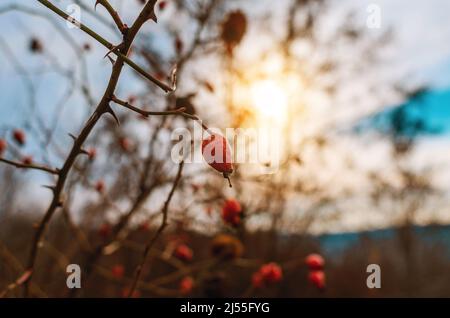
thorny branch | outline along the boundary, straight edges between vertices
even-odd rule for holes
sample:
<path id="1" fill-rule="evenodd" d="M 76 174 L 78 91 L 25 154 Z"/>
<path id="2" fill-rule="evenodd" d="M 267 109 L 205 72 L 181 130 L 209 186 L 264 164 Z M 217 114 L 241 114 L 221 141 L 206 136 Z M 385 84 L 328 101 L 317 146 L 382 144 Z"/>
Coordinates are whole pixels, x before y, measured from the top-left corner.
<path id="1" fill-rule="evenodd" d="M 58 172 L 56 185 L 52 188 L 53 194 L 53 198 L 48 208 L 38 226 L 33 239 L 25 273 L 20 276 L 16 281 L 15 287 L 22 284 L 24 285 L 24 295 L 27 296 L 29 291 L 29 282 L 31 281 L 38 252 L 41 240 L 47 226 L 55 211 L 63 205 L 62 196 L 66 180 L 75 161 L 79 154 L 83 152 L 82 146 L 103 114 L 109 113 L 115 116 L 109 104 L 116 88 L 122 70 L 125 63 L 129 64 L 133 68 L 167 92 L 176 89 L 167 86 L 145 72 L 126 57 L 134 39 L 142 26 L 146 21 L 154 16 L 154 6 L 157 0 L 148 1 L 143 8 L 140 14 L 127 33 L 124 37 L 123 42 L 119 47 L 114 47 L 108 42 L 93 31 L 75 20 L 46 0 L 37 0 L 42 4 L 57 14 L 75 25 L 79 25 L 81 29 L 110 49 L 118 56 L 117 60 L 114 64 L 109 82 L 104 94 L 95 110 L 82 129 L 78 137 L 75 138 L 73 146 L 62 167 Z"/>

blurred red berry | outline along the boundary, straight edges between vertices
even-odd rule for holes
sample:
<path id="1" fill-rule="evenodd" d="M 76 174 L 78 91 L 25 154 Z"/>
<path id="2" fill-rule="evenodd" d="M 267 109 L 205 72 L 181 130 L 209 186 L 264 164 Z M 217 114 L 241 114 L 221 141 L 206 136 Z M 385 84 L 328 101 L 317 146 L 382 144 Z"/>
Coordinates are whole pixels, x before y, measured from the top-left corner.
<path id="1" fill-rule="evenodd" d="M 0 139 L 0 155 L 1 157 L 3 153 L 4 153 L 7 148 L 7 144 L 6 140 L 2 139 Z"/>
<path id="2" fill-rule="evenodd" d="M 237 226 L 240 223 L 241 219 L 242 209 L 240 204 L 237 200 L 233 199 L 229 199 L 227 200 L 226 200 L 222 208 L 222 218 L 224 222 L 233 226 Z"/>
<path id="3" fill-rule="evenodd" d="M 221 38 L 226 48 L 228 53 L 231 54 L 236 46 L 240 43 L 246 32 L 247 28 L 247 19 L 243 12 L 239 10 L 231 12 L 227 15 L 226 20 L 223 22 L 222 27 Z"/>
<path id="4" fill-rule="evenodd" d="M 33 162 L 33 157 L 31 156 L 24 156 L 22 159 L 22 163 L 25 165 L 31 165 Z"/>
<path id="5" fill-rule="evenodd" d="M 253 273 L 252 278 L 252 284 L 254 288 L 263 288 L 264 286 L 264 282 L 262 274 L 258 271 L 258 272 Z"/>
<path id="6" fill-rule="evenodd" d="M 155 74 L 155 78 L 161 81 L 164 81 L 166 78 L 166 74 L 164 72 L 160 71 Z"/>
<path id="7" fill-rule="evenodd" d="M 87 153 L 89 160 L 92 160 L 90 161 L 94 160 L 97 154 L 96 149 L 92 147 L 88 149 L 87 152 Z"/>
<path id="8" fill-rule="evenodd" d="M 123 151 L 127 152 L 131 151 L 132 146 L 131 142 L 128 138 L 124 137 L 121 137 L 119 141 L 120 146 Z"/>
<path id="9" fill-rule="evenodd" d="M 117 264 L 119 265 L 112 266 L 114 267 L 111 269 L 111 273 L 114 278 L 123 278 L 125 271 L 124 267 L 125 266 Z"/>
<path id="10" fill-rule="evenodd" d="M 181 54 L 183 50 L 184 45 L 183 42 L 180 37 L 177 36 L 175 40 L 175 48 L 177 55 L 181 55 Z"/>
<path id="11" fill-rule="evenodd" d="M 192 190 L 194 193 L 198 192 L 199 188 L 200 190 L 200 185 L 194 183 L 192 184 L 191 185 Z"/>
<path id="12" fill-rule="evenodd" d="M 143 222 L 139 225 L 139 229 L 143 231 L 148 231 L 150 229 L 150 225 L 149 222 L 145 221 Z"/>
<path id="13" fill-rule="evenodd" d="M 90 43 L 86 43 L 83 45 L 83 49 L 86 51 L 90 51 L 91 50 L 91 46 Z"/>
<path id="14" fill-rule="evenodd" d="M 318 254 L 311 254 L 306 257 L 305 262 L 309 269 L 312 270 L 319 270 L 323 269 L 324 265 L 324 260 L 322 256 Z"/>
<path id="15" fill-rule="evenodd" d="M 165 1 L 160 1 L 158 4 L 158 9 L 162 11 L 163 10 L 166 8 L 167 4 L 167 2 Z"/>
<path id="16" fill-rule="evenodd" d="M 252 285 L 256 288 L 261 288 L 269 284 L 273 284 L 278 282 L 282 280 L 283 275 L 281 267 L 277 263 L 272 262 L 264 265 L 256 272 L 252 276 Z"/>
<path id="17" fill-rule="evenodd" d="M 223 173 L 226 178 L 229 175 L 233 172 L 233 161 L 232 157 L 231 150 L 227 141 L 224 137 L 218 134 L 214 134 L 205 139 L 202 142 L 202 154 L 206 162 L 213 168 L 218 171 Z"/>
<path id="18" fill-rule="evenodd" d="M 325 288 L 325 275 L 323 271 L 319 270 L 314 270 L 309 273 L 308 280 L 319 289 L 321 290 Z"/>
<path id="19" fill-rule="evenodd" d="M 105 184 L 103 180 L 98 180 L 95 185 L 95 188 L 97 192 L 102 193 L 104 192 L 105 188 Z"/>
<path id="20" fill-rule="evenodd" d="M 137 98 L 135 95 L 129 95 L 127 101 L 129 104 L 134 104 L 136 102 Z"/>
<path id="21" fill-rule="evenodd" d="M 181 294 L 185 295 L 190 294 L 194 286 L 194 280 L 190 277 L 186 277 L 182 279 L 179 284 L 179 290 Z"/>
<path id="22" fill-rule="evenodd" d="M 21 146 L 25 144 L 26 140 L 26 136 L 24 132 L 25 131 L 23 131 L 19 129 L 15 129 L 13 132 L 13 139 Z"/>
<path id="23" fill-rule="evenodd" d="M 104 238 L 106 238 L 110 236 L 111 234 L 112 228 L 111 230 L 111 225 L 107 223 L 103 223 L 100 227 L 98 231 L 99 235 Z"/>
<path id="24" fill-rule="evenodd" d="M 179 259 L 183 261 L 191 261 L 193 257 L 193 252 L 188 246 L 184 244 L 181 244 L 177 246 L 174 252 L 174 255 Z"/>
<path id="25" fill-rule="evenodd" d="M 281 281 L 283 275 L 281 267 L 277 264 L 273 262 L 264 265 L 260 268 L 260 272 L 262 276 L 264 281 L 268 283 L 275 283 Z"/>

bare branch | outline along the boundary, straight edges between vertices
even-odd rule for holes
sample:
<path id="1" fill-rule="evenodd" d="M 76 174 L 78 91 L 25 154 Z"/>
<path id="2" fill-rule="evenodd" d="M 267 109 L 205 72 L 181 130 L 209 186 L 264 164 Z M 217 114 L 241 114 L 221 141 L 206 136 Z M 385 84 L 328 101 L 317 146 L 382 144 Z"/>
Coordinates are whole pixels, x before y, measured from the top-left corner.
<path id="1" fill-rule="evenodd" d="M 2 158 L 0 158 L 0 162 L 6 163 L 6 164 L 14 166 L 17 168 L 27 169 L 31 169 L 43 171 L 47 172 L 51 174 L 58 175 L 59 171 L 57 169 L 53 169 L 46 166 L 35 164 L 27 164 L 13 161 Z"/>
<path id="2" fill-rule="evenodd" d="M 140 278 L 142 274 L 142 270 L 146 262 L 148 256 L 154 244 L 157 240 L 167 225 L 168 211 L 169 206 L 178 184 L 181 178 L 182 172 L 184 165 L 184 160 L 179 165 L 178 171 L 174 181 L 170 192 L 164 204 L 162 211 L 163 218 L 161 224 L 154 235 L 149 241 L 143 253 L 142 258 L 140 263 L 137 267 L 133 281 L 129 291 L 128 297 L 132 297 L 133 294 L 139 282 Z"/>

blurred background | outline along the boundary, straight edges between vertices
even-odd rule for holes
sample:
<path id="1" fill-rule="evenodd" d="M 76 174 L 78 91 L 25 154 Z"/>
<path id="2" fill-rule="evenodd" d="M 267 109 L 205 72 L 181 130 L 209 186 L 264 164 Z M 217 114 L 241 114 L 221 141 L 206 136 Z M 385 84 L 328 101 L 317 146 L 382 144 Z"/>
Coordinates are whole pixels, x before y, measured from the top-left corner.
<path id="1" fill-rule="evenodd" d="M 197 116 L 211 129 L 240 128 L 245 138 L 244 147 L 229 139 L 234 152 L 256 143 L 256 136 L 245 136 L 246 128 L 268 133 L 269 161 L 239 162 L 231 178 L 232 189 L 222 175 L 202 161 L 185 163 L 179 183 L 168 210 L 168 225 L 152 249 L 135 297 L 219 296 L 324 297 L 450 297 L 450 43 L 449 1 L 442 0 L 423 1 L 289 0 L 159 0 L 154 7 L 158 22 L 148 21 L 139 33 L 128 57 L 159 80 L 169 83 L 171 71 L 177 65 L 177 91 L 168 95 L 126 65 L 114 95 L 144 110 L 161 111 L 184 107 L 187 113 Z M 120 125 L 109 115 L 101 119 L 84 146 L 88 155 L 78 157 L 64 187 L 64 204 L 53 216 L 40 247 L 31 287 L 32 297 L 122 297 L 126 294 L 146 243 L 161 222 L 163 207 L 179 168 L 171 157 L 173 131 L 178 128 L 199 129 L 196 122 L 180 116 L 142 116 L 113 103 Z M 104 47 L 35 1 L 3 0 L 0 6 L 0 136 L 0 156 L 12 162 L 32 163 L 61 168 L 73 143 L 69 134 L 77 135 L 103 95 L 111 73 L 111 62 Z M 42 171 L 19 169 L 0 161 L 0 291 L 4 297 L 21 296 L 21 288 L 9 288 L 24 269 L 35 229 L 52 199 L 52 192 L 42 186 L 54 183 L 54 177 Z M 103 6 L 92 0 L 55 0 L 51 2 L 116 45 L 121 42 L 121 34 Z M 146 1 L 131 0 L 109 0 L 126 24 L 131 25 Z M 83 273 L 80 291 L 66 288 L 66 265 L 79 263 Z M 368 264 L 381 265 L 381 289 L 369 289 L 366 284 Z M 304 259 L 313 252 L 325 262 L 319 269 L 323 276 L 311 278 L 311 265 Z M 258 279 L 265 269 L 271 273 L 262 284 Z M 226 215 L 239 214 L 232 222 Z M 193 150 L 199 152 L 199 136 Z"/>

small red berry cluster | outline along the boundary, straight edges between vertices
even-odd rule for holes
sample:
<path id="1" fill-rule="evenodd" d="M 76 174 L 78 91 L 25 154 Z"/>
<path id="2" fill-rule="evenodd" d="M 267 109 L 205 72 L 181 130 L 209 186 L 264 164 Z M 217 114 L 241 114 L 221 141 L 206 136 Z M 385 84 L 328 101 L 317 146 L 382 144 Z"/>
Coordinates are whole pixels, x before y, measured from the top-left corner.
<path id="1" fill-rule="evenodd" d="M 323 270 L 325 263 L 324 259 L 321 255 L 317 254 L 310 254 L 305 258 L 305 262 L 308 267 L 309 271 L 308 280 L 315 286 L 320 290 L 323 291 L 325 288 L 325 274 Z"/>

